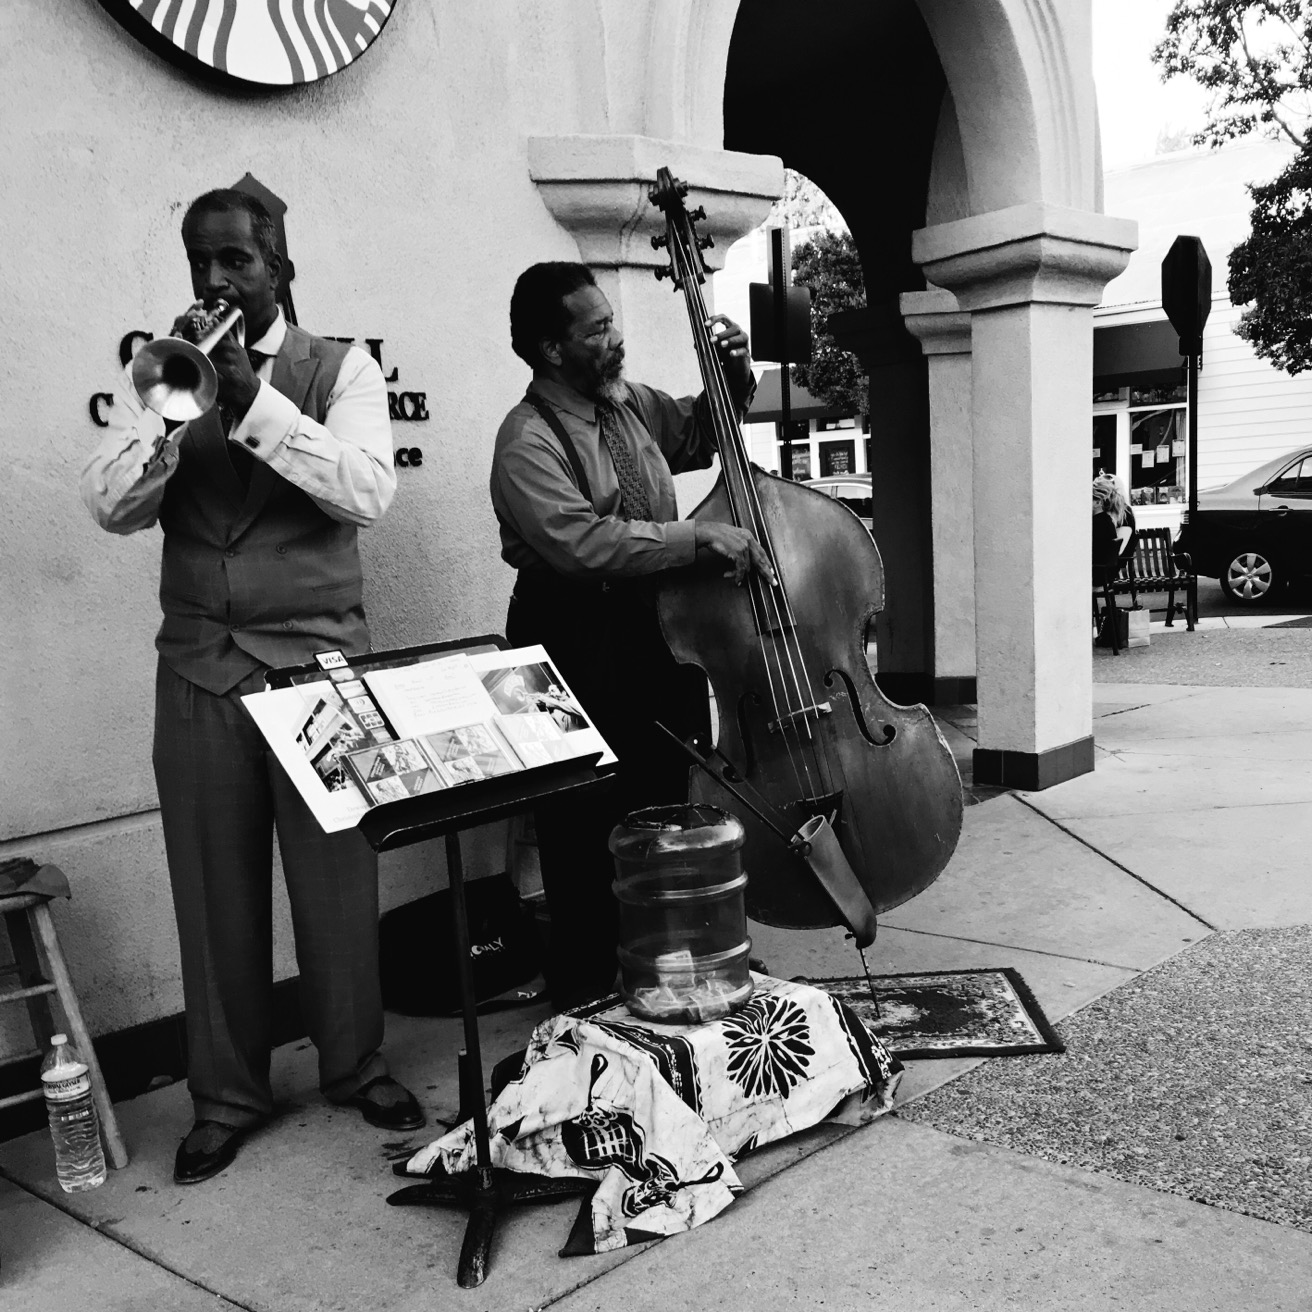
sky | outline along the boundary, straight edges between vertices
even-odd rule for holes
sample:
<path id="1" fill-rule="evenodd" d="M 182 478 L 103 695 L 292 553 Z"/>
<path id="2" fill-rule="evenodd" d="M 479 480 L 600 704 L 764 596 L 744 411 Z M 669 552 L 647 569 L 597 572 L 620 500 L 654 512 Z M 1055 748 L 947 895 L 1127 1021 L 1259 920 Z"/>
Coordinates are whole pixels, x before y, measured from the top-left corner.
<path id="1" fill-rule="evenodd" d="M 1172 7 L 1171 0 L 1092 0 L 1094 71 L 1101 125 L 1104 169 L 1119 169 L 1154 157 L 1160 134 L 1196 130 L 1202 126 L 1207 95 L 1190 80 L 1178 77 L 1165 84 L 1150 57 L 1152 49 L 1165 33 L 1165 17 Z"/>

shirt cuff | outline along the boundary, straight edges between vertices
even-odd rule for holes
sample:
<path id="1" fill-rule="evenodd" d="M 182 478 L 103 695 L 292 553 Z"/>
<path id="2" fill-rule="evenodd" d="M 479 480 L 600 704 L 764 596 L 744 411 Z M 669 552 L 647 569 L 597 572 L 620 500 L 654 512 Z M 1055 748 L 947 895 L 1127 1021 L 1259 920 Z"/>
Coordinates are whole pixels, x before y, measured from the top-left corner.
<path id="1" fill-rule="evenodd" d="M 669 522 L 665 525 L 666 533 L 666 546 L 671 558 L 669 563 L 671 568 L 691 565 L 694 561 L 696 549 L 695 535 L 696 535 L 695 521 L 690 519 Z"/>
<path id="2" fill-rule="evenodd" d="M 261 380 L 255 399 L 241 421 L 235 425 L 228 436 L 228 440 L 244 447 L 259 459 L 267 461 L 277 447 L 296 431 L 301 418 L 301 412 L 297 405 L 271 385 Z"/>

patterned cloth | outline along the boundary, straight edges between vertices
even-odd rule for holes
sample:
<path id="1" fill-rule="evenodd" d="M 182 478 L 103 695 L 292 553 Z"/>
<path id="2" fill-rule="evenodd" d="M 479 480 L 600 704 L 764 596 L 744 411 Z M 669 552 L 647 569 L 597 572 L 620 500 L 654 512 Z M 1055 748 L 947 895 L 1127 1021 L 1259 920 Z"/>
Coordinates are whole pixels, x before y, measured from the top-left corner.
<path id="1" fill-rule="evenodd" d="M 628 447 L 620 430 L 613 407 L 602 402 L 597 407 L 601 433 L 611 456 L 619 485 L 624 516 L 628 520 L 651 521 L 653 513 L 634 455 Z"/>
<path id="2" fill-rule="evenodd" d="M 591 1205 L 594 1251 L 601 1252 L 693 1228 L 720 1213 L 742 1189 L 731 1162 L 739 1154 L 814 1125 L 846 1103 L 859 1105 L 864 1120 L 890 1110 L 902 1068 L 848 1007 L 809 985 L 754 975 L 755 995 L 741 1010 L 717 1021 L 687 1028 L 638 1020 L 617 1004 L 591 1014 L 554 1016 L 533 1030 L 522 1069 L 489 1107 L 492 1165 L 531 1174 L 598 1179 Z M 472 1122 L 465 1122 L 411 1157 L 406 1171 L 420 1175 L 439 1165 L 451 1174 L 469 1169 L 476 1163 Z"/>

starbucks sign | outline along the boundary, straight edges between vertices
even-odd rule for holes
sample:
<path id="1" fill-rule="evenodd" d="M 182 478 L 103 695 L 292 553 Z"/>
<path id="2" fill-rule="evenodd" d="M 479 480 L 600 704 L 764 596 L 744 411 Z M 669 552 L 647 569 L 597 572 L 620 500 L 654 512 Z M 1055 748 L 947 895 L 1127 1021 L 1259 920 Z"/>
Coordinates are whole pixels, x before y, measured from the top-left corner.
<path id="1" fill-rule="evenodd" d="M 374 43 L 390 17 L 397 0 L 101 0 L 102 5 L 140 39 L 166 57 L 212 76 L 260 86 L 290 86 L 322 80 L 355 61 Z"/>

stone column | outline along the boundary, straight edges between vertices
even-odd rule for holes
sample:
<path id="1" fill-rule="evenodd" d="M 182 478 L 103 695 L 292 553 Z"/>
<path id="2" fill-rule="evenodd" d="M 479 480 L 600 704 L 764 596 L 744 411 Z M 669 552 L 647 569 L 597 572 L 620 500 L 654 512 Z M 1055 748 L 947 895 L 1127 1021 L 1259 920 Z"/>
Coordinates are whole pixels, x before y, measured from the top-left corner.
<path id="1" fill-rule="evenodd" d="M 651 237 L 665 232 L 665 215 L 648 202 L 647 193 L 662 165 L 690 187 L 684 203 L 690 212 L 704 206 L 707 217 L 696 225 L 700 235 L 712 237 L 715 244 L 703 253 L 709 267 L 719 269 L 729 245 L 761 223 L 783 187 L 783 165 L 777 157 L 730 152 L 632 135 L 533 137 L 528 142 L 529 172 L 551 214 L 578 242 L 579 258 L 593 268 L 625 334 L 628 374 L 671 391 L 701 389 L 683 298 L 673 294 L 670 280 L 657 281 L 655 271 L 669 262 L 665 251 L 652 248 Z M 711 302 L 711 285 L 708 278 L 703 293 Z"/>
<path id="2" fill-rule="evenodd" d="M 932 692 L 934 705 L 976 703 L 974 528 L 971 409 L 971 319 L 950 292 L 935 288 L 924 292 L 904 293 L 898 302 L 906 327 L 919 342 L 928 364 L 932 570 Z"/>
<path id="3" fill-rule="evenodd" d="M 1092 312 L 1106 282 L 1124 269 L 1138 238 L 1134 222 L 1032 203 L 939 225 L 913 234 L 913 255 L 933 284 L 949 289 L 972 318 L 972 394 L 977 696 L 980 734 L 974 756 L 975 782 L 1030 789 L 1042 789 L 1093 769 L 1091 666 L 1088 420 L 1092 369 Z"/>

